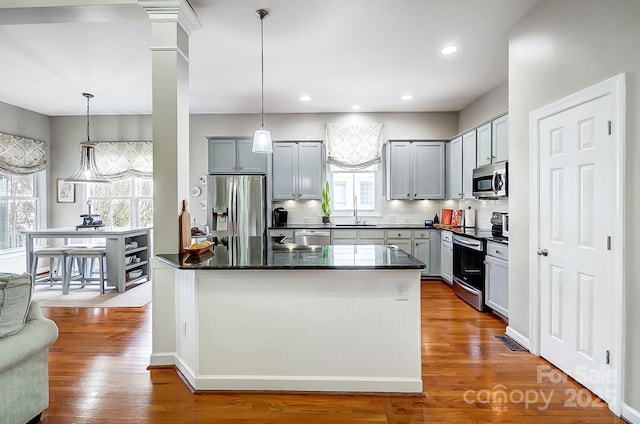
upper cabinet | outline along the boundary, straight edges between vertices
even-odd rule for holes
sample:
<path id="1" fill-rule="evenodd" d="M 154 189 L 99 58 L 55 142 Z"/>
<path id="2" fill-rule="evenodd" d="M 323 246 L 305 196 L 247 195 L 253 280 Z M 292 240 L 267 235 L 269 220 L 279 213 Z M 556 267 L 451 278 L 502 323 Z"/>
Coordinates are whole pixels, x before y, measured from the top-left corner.
<path id="1" fill-rule="evenodd" d="M 472 176 L 473 170 L 476 166 L 476 131 L 473 130 L 450 141 L 446 147 L 447 159 L 447 184 L 446 199 L 474 199 L 472 185 Z"/>
<path id="2" fill-rule="evenodd" d="M 445 142 L 423 141 L 390 141 L 388 162 L 389 166 L 388 178 L 389 188 L 389 199 L 407 199 L 411 200 L 424 199 L 445 199 Z"/>
<path id="3" fill-rule="evenodd" d="M 274 200 L 321 200 L 323 159 L 322 148 L 322 141 L 300 141 L 298 142 L 274 142 L 273 149 L 273 163 L 272 172 L 273 182 L 272 187 Z"/>
<path id="4" fill-rule="evenodd" d="M 480 127 L 476 130 L 477 134 L 477 167 L 508 160 L 508 115 L 505 114 L 486 124 Z"/>
<path id="5" fill-rule="evenodd" d="M 232 174 L 236 173 L 241 174 L 251 174 L 255 173 L 260 174 L 267 174 L 267 163 L 268 155 L 255 153 L 252 152 L 252 139 L 229 139 L 225 140 L 213 139 L 208 139 L 208 154 L 209 174 Z"/>

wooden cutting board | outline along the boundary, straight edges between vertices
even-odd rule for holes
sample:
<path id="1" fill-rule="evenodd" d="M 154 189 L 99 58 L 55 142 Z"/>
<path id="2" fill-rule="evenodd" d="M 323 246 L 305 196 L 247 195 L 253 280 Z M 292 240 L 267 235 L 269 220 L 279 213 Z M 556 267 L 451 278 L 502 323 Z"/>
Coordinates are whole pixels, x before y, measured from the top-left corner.
<path id="1" fill-rule="evenodd" d="M 187 208 L 187 200 L 182 200 L 182 211 L 179 217 L 179 253 L 183 253 L 185 252 L 184 248 L 191 245 L 191 219 L 190 214 Z"/>

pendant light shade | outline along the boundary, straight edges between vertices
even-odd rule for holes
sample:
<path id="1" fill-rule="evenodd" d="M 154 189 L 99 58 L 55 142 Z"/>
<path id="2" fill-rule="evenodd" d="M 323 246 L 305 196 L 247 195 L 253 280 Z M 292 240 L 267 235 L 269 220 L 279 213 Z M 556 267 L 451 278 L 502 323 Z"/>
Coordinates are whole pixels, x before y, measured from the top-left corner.
<path id="1" fill-rule="evenodd" d="M 66 182 L 75 183 L 110 183 L 110 181 L 101 173 L 96 164 L 95 159 L 95 144 L 90 142 L 89 131 L 89 100 L 95 96 L 88 93 L 82 93 L 83 96 L 87 98 L 87 141 L 80 144 L 81 150 L 80 166 L 72 176 L 65 179 Z"/>
<path id="2" fill-rule="evenodd" d="M 255 12 L 260 19 L 261 25 L 261 124 L 260 129 L 255 130 L 252 148 L 253 153 L 272 154 L 272 140 L 270 131 L 266 130 L 264 127 L 264 40 L 263 21 L 264 17 L 268 15 L 268 10 L 260 9 Z"/>

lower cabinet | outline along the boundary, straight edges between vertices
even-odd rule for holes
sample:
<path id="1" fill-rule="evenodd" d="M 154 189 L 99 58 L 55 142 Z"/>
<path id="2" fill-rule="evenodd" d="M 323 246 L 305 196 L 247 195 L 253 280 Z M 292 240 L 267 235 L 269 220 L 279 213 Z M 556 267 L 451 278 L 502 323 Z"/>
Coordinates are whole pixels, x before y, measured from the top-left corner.
<path id="1" fill-rule="evenodd" d="M 452 284 L 453 280 L 452 271 L 453 273 L 453 256 L 452 233 L 449 231 L 441 231 L 441 255 L 440 259 L 441 269 L 441 276 L 444 280 L 450 284 Z"/>
<path id="2" fill-rule="evenodd" d="M 485 304 L 500 315 L 508 319 L 508 246 L 493 242 L 487 242 L 487 254 L 485 257 Z"/>

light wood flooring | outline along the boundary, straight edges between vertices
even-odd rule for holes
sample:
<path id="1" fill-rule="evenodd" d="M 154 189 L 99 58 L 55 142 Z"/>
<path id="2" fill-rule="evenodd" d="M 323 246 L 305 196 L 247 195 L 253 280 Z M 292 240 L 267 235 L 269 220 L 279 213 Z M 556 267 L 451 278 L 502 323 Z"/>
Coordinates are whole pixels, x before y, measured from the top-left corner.
<path id="1" fill-rule="evenodd" d="M 151 348 L 151 305 L 141 308 L 43 308 L 44 315 L 56 321 L 60 331 L 59 339 L 50 349 L 50 407 L 43 413 L 44 424 L 67 423 L 116 424 L 135 423 L 399 423 L 462 423 L 485 422 L 556 423 L 622 423 L 596 398 L 572 380 L 556 383 L 545 377 L 539 378 L 539 370 L 548 371 L 549 363 L 526 352 L 512 352 L 494 336 L 504 334 L 505 324 L 491 315 L 478 312 L 454 296 L 448 285 L 440 282 L 422 282 L 422 346 L 424 394 L 415 396 L 349 395 L 261 393 L 218 393 L 192 394 L 172 369 L 147 369 Z"/>

